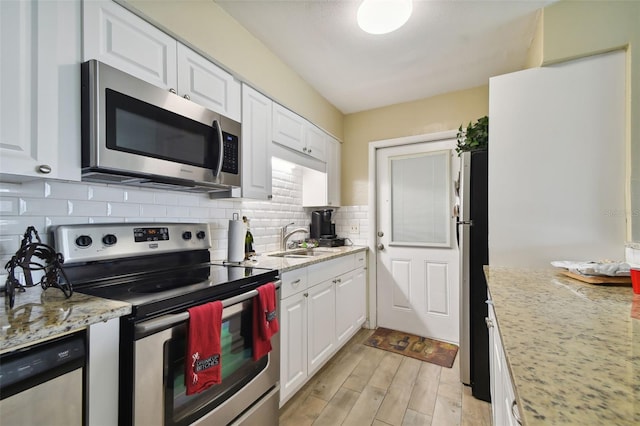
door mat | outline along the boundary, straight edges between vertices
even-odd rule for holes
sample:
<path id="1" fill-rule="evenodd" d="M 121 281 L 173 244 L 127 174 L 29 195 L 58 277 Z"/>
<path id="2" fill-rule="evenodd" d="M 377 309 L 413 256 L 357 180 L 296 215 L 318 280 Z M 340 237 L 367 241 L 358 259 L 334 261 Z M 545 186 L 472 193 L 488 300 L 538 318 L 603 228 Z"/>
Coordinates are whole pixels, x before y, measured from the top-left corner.
<path id="1" fill-rule="evenodd" d="M 385 328 L 378 328 L 364 343 L 365 345 L 385 350 L 439 365 L 445 367 L 451 368 L 454 362 L 458 349 L 456 345 Z"/>

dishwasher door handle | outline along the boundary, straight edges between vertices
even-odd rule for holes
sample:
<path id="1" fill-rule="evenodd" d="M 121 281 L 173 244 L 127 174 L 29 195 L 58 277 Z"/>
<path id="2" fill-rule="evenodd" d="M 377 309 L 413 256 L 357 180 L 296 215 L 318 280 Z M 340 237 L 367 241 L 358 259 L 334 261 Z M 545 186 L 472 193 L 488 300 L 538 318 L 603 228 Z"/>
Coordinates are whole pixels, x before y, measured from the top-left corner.
<path id="1" fill-rule="evenodd" d="M 187 311 L 176 314 L 168 314 L 155 319 L 139 323 L 134 326 L 135 335 L 148 335 L 167 328 L 189 319 L 189 313 Z M 258 295 L 258 291 L 254 289 L 236 296 L 223 300 L 222 304 L 226 311 L 223 311 L 222 320 L 224 320 L 231 316 L 236 314 L 242 310 L 241 305 L 230 311 L 228 308 L 250 299 Z M 281 279 L 274 282 L 276 289 L 279 289 L 281 285 Z"/>

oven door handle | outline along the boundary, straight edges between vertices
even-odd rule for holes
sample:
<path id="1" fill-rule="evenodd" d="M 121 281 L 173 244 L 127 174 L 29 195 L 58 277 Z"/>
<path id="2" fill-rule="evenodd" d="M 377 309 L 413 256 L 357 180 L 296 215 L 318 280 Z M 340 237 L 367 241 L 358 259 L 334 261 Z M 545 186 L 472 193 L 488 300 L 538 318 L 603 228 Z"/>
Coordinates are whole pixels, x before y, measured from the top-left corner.
<path id="1" fill-rule="evenodd" d="M 155 319 L 136 324 L 134 328 L 136 336 L 152 334 L 170 327 L 174 325 L 189 319 L 189 313 L 186 311 L 176 314 L 168 314 Z M 258 290 L 252 290 L 222 301 L 223 308 L 229 307 L 250 299 L 258 295 Z M 230 312 L 223 312 L 222 320 L 223 320 L 239 312 L 239 310 L 235 310 Z M 281 285 L 281 279 L 273 282 L 278 290 Z"/>

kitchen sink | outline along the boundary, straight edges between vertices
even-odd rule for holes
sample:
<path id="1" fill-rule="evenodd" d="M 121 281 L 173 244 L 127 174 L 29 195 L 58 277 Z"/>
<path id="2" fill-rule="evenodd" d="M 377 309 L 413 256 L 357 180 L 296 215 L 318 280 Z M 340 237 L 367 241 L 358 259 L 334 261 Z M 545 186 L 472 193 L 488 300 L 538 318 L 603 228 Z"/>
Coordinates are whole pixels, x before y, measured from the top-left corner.
<path id="1" fill-rule="evenodd" d="M 290 250 L 283 252 L 278 252 L 269 254 L 267 255 L 273 257 L 294 258 L 306 258 L 320 256 L 335 252 L 333 250 L 320 248 L 312 248 L 310 249 L 300 249 Z"/>

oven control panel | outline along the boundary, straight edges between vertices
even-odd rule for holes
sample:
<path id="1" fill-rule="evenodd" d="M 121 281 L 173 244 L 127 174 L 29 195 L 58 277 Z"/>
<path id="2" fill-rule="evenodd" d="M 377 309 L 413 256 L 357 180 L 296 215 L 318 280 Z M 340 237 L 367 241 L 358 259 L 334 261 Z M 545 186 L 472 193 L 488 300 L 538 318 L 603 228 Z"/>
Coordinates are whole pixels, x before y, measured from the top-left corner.
<path id="1" fill-rule="evenodd" d="M 97 224 L 63 225 L 55 227 L 52 231 L 53 243 L 55 249 L 63 254 L 66 263 L 71 263 L 101 260 L 189 250 L 211 249 L 211 242 L 209 225 L 205 223 L 168 223 L 130 224 Z"/>

